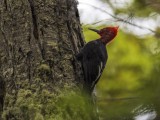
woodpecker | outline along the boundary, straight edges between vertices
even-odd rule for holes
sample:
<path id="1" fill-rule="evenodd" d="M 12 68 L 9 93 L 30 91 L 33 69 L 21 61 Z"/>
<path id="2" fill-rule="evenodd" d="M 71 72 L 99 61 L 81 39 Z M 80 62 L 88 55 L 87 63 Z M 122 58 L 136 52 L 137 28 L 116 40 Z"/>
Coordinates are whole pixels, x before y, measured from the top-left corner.
<path id="1" fill-rule="evenodd" d="M 82 62 L 82 65 L 84 73 L 85 80 L 85 84 L 84 86 L 86 91 L 90 94 L 92 94 L 93 91 L 95 86 L 100 78 L 103 71 L 105 67 L 108 57 L 106 46 L 109 43 L 114 39 L 117 34 L 118 30 L 118 27 L 106 27 L 104 28 L 99 30 L 88 28 L 91 30 L 95 32 L 100 35 L 100 38 L 92 41 L 88 42 L 76 56 L 78 60 Z"/>

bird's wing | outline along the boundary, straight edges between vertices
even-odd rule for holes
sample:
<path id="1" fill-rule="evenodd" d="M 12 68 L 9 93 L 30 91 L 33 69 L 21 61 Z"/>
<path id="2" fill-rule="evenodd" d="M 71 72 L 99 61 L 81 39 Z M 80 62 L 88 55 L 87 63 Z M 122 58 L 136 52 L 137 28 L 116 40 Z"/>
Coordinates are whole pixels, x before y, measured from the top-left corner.
<path id="1" fill-rule="evenodd" d="M 95 85 L 98 81 L 103 71 L 105 65 L 98 59 L 94 60 L 88 60 L 88 61 L 83 63 L 83 65 L 85 76 L 85 80 L 87 87 L 87 88 L 91 89 L 88 91 L 92 91 L 94 89 Z"/>
<path id="2" fill-rule="evenodd" d="M 105 66 L 105 63 L 103 59 L 104 59 L 102 54 L 100 53 L 103 51 L 100 51 L 99 46 L 94 46 L 92 50 L 91 48 L 90 51 L 84 51 L 86 52 L 84 57 L 83 60 L 83 67 L 85 75 L 86 87 L 90 89 L 90 91 L 92 91 L 95 85 L 99 79 L 102 73 Z"/>

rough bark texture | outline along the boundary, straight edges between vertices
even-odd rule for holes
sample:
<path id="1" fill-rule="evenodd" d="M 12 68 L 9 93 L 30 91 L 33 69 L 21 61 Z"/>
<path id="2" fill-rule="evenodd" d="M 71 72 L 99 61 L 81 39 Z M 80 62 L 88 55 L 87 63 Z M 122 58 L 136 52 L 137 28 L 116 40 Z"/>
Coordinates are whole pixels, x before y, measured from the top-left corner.
<path id="1" fill-rule="evenodd" d="M 81 68 L 78 62 L 74 58 L 74 54 L 78 53 L 80 48 L 84 45 L 83 38 L 81 32 L 81 28 L 79 20 L 79 14 L 77 8 L 77 2 L 74 0 L 0 0 L 0 104 L 4 105 L 3 109 L 5 113 L 4 118 L 8 120 L 27 119 L 22 115 L 26 113 L 18 114 L 22 112 L 14 112 L 19 108 L 18 103 L 22 93 L 26 92 L 28 90 L 29 92 L 25 94 L 23 99 L 27 99 L 29 95 L 30 96 L 35 93 L 41 94 L 45 90 L 57 94 L 61 88 L 63 88 L 66 84 L 72 86 L 76 86 L 76 83 L 83 83 L 83 76 Z M 2 105 L 0 105 L 0 111 L 2 111 Z M 2 102 L 5 96 L 4 104 Z"/>

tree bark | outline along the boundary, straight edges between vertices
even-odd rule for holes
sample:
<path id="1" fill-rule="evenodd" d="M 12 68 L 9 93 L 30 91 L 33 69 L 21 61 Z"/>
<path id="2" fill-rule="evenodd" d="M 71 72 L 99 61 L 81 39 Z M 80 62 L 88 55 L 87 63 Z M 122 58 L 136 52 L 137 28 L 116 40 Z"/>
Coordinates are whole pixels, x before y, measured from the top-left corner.
<path id="1" fill-rule="evenodd" d="M 37 100 L 40 104 L 44 104 L 45 99 L 49 100 L 49 97 L 43 99 L 41 95 L 43 94 L 47 95 L 46 91 L 55 95 L 55 96 L 59 94 L 59 91 L 66 86 L 72 87 L 73 88 L 79 85 L 84 83 L 83 74 L 80 64 L 74 59 L 74 55 L 78 53 L 80 48 L 83 47 L 84 43 L 81 27 L 79 19 L 79 14 L 77 8 L 77 1 L 73 0 L 1 0 L 0 3 L 0 71 L 0 99 L 4 102 L 1 102 L 0 110 L 2 113 L 2 106 L 4 106 L 3 111 L 3 119 L 10 120 L 28 120 L 36 117 L 29 111 L 31 107 L 24 106 L 29 103 L 24 100 L 28 100 L 30 103 L 34 101 L 31 97 L 36 96 Z M 45 114 L 45 109 L 41 109 L 44 113 Z M 41 118 L 45 117 L 43 114 Z M 31 114 L 29 116 L 25 114 Z M 45 104 L 47 105 L 47 101 Z"/>

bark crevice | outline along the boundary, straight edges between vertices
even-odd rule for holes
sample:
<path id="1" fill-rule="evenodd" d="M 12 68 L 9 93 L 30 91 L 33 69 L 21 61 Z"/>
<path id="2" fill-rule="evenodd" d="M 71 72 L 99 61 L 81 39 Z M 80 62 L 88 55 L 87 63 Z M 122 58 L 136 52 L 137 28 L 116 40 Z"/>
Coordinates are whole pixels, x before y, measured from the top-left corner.
<path id="1" fill-rule="evenodd" d="M 1 76 L 0 77 L 0 118 L 1 120 L 1 115 L 3 111 L 4 102 L 4 98 L 6 93 L 5 92 L 5 82 Z"/>
<path id="2" fill-rule="evenodd" d="M 39 30 L 38 23 L 37 14 L 35 9 L 35 5 L 33 0 L 28 0 L 30 6 L 32 19 L 33 27 L 33 35 L 35 39 L 36 41 L 37 39 L 38 46 L 40 50 L 42 58 L 43 59 L 45 59 L 44 55 L 44 51 L 42 47 L 39 35 Z"/>
<path id="3" fill-rule="evenodd" d="M 74 50 L 76 55 L 78 52 L 78 50 L 74 39 L 72 33 L 73 35 L 73 31 L 71 27 L 71 23 L 72 17 L 70 13 L 70 10 L 72 6 L 71 7 L 71 3 L 70 0 L 66 0 L 67 10 L 67 15 L 66 13 L 67 17 L 67 22 L 66 20 L 67 24 L 69 37 L 71 40 L 70 40 L 72 44 L 73 48 L 73 52 Z"/>
<path id="4" fill-rule="evenodd" d="M 6 11 L 8 9 L 7 0 L 4 0 L 5 7 Z"/>

